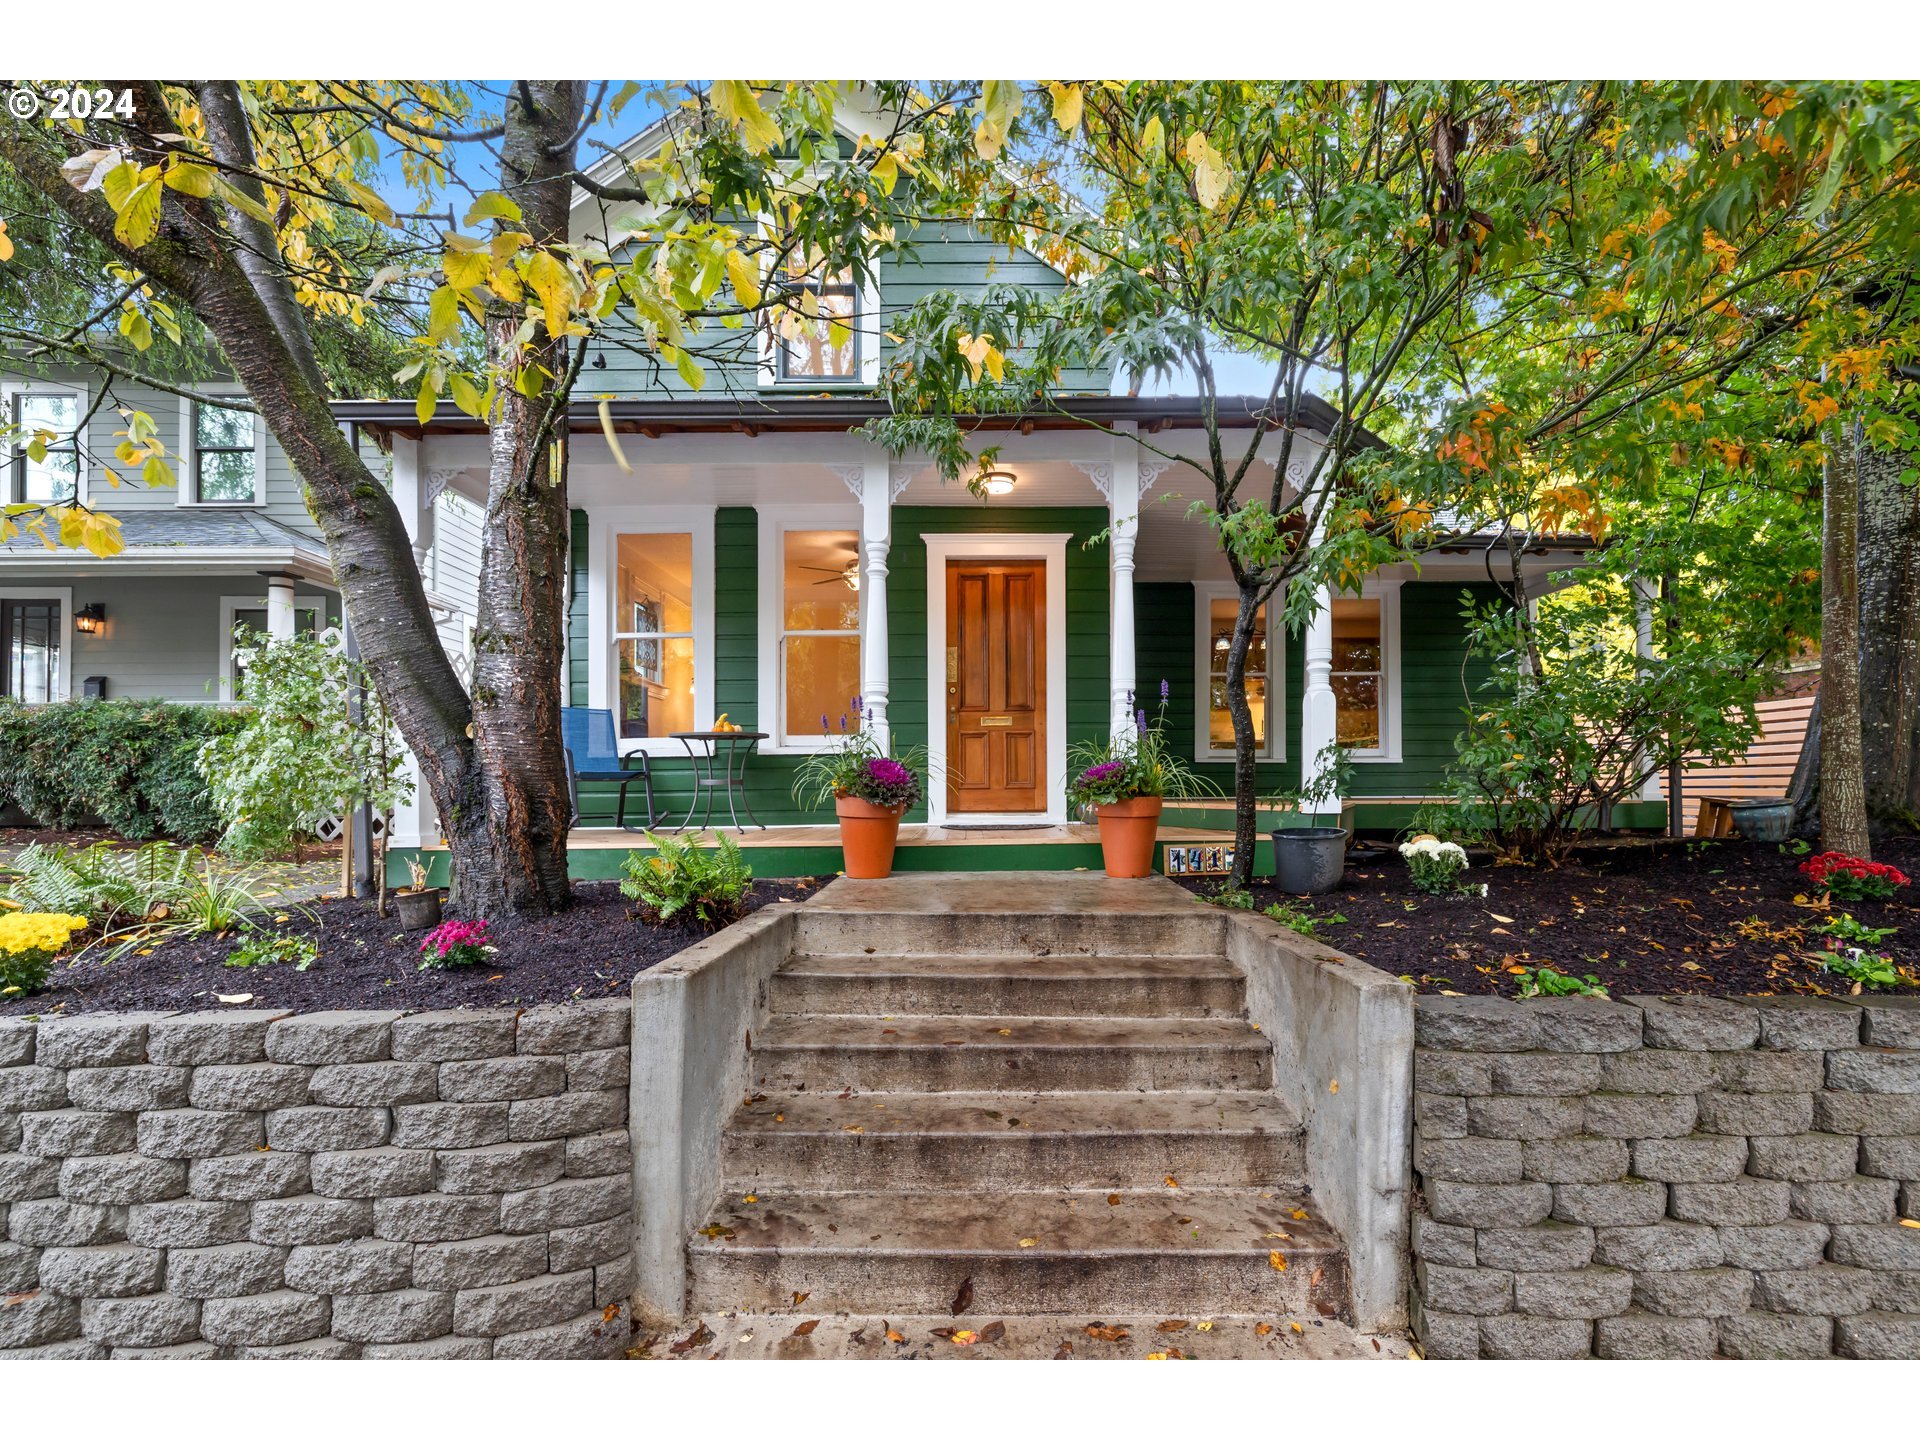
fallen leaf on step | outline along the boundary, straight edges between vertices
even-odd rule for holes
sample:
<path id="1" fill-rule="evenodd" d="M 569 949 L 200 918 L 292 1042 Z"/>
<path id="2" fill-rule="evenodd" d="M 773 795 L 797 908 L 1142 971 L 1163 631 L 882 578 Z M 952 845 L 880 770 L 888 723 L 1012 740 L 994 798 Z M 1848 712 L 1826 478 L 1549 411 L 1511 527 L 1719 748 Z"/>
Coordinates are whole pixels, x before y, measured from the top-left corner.
<path id="1" fill-rule="evenodd" d="M 1017 1243 L 1020 1248 L 1034 1248 L 1038 1243 L 1036 1237 L 1024 1237 L 1019 1239 Z"/>
<path id="2" fill-rule="evenodd" d="M 801 1337 L 811 1335 L 820 1323 L 818 1319 L 812 1319 L 799 1324 L 791 1333 L 791 1337 Z"/>
<path id="3" fill-rule="evenodd" d="M 957 1332 L 954 1327 L 940 1327 L 933 1329 L 930 1333 L 934 1338 L 947 1339 L 952 1339 Z"/>
<path id="4" fill-rule="evenodd" d="M 725 1239 L 730 1240 L 736 1238 L 736 1231 L 732 1228 L 716 1222 L 701 1228 L 698 1233 L 710 1239 Z"/>
<path id="5" fill-rule="evenodd" d="M 1339 1090 L 1339 1083 L 1337 1079 L 1330 1080 L 1329 1093 L 1337 1094 Z"/>
<path id="6" fill-rule="evenodd" d="M 970 1346 L 976 1343 L 980 1337 L 975 1331 L 962 1329 L 955 1332 L 950 1336 L 951 1342 L 957 1346 Z"/>
<path id="7" fill-rule="evenodd" d="M 1000 1028 L 996 1033 L 1002 1036 L 1011 1036 L 1013 1032 L 1010 1028 Z"/>
<path id="8" fill-rule="evenodd" d="M 1005 1326 L 1003 1322 L 995 1321 L 983 1327 L 980 1333 L 980 1339 L 986 1343 L 997 1343 L 1005 1336 Z"/>
<path id="9" fill-rule="evenodd" d="M 747 1204 L 754 1204 L 758 1203 L 758 1195 L 749 1193 L 743 1196 L 743 1202 Z"/>
<path id="10" fill-rule="evenodd" d="M 1119 1206 L 1122 1202 L 1122 1197 L 1116 1193 L 1107 1195 L 1107 1203 L 1111 1206 Z"/>
<path id="11" fill-rule="evenodd" d="M 1167 1188 L 1178 1189 L 1179 1185 L 1177 1180 L 1173 1175 L 1169 1174 L 1163 1178 L 1163 1183 Z"/>
<path id="12" fill-rule="evenodd" d="M 1270 1267 L 1276 1271 L 1283 1272 L 1288 1268 L 1286 1257 L 1279 1250 L 1270 1250 L 1268 1260 Z"/>
<path id="13" fill-rule="evenodd" d="M 1254 1327 L 1254 1333 L 1258 1336 L 1264 1336 L 1269 1334 L 1273 1331 L 1273 1326 L 1265 1322 L 1258 1322 Z"/>
<path id="14" fill-rule="evenodd" d="M 1318 1286 L 1324 1280 L 1324 1268 L 1316 1268 L 1310 1276 L 1310 1286 Z"/>
<path id="15" fill-rule="evenodd" d="M 889 1327 L 886 1332 L 886 1337 L 887 1341 L 897 1345 L 906 1343 L 906 1337 L 898 1330 Z"/>
<path id="16" fill-rule="evenodd" d="M 1285 1240 L 1290 1240 L 1294 1238 L 1289 1232 L 1284 1232 L 1276 1231 L 1267 1233 L 1265 1238 Z"/>
<path id="17" fill-rule="evenodd" d="M 1188 1323 L 1185 1319 L 1169 1319 L 1159 1323 L 1155 1328 L 1160 1332 L 1169 1333 L 1185 1329 Z"/>
<path id="18" fill-rule="evenodd" d="M 1308 1213 L 1302 1209 L 1296 1209 L 1291 1212 L 1291 1218 L 1297 1221 L 1305 1221 L 1309 1219 Z"/>
<path id="19" fill-rule="evenodd" d="M 1204 1332 L 1211 1331 L 1213 1327 L 1213 1321 L 1201 1321 L 1196 1324 L 1195 1328 L 1200 1331 Z"/>
<path id="20" fill-rule="evenodd" d="M 1380 1341 L 1376 1338 L 1372 1338 L 1371 1342 L 1374 1350 L 1378 1353 L 1381 1349 Z"/>
<path id="21" fill-rule="evenodd" d="M 809 1297 L 810 1292 L 792 1292 L 792 1306 L 797 1307 Z"/>
<path id="22" fill-rule="evenodd" d="M 1169 1357 L 1166 1352 L 1150 1352 L 1144 1358 L 1149 1361 L 1166 1361 Z"/>
<path id="23" fill-rule="evenodd" d="M 1920 1219 L 1904 1218 L 1899 1221 L 1899 1225 L 1909 1228 L 1913 1228 L 1920 1229 Z"/>
<path id="24" fill-rule="evenodd" d="M 1300 1334 L 1304 1333 L 1303 1327 L 1297 1322 L 1291 1322 L 1290 1327 L 1293 1333 Z"/>
<path id="25" fill-rule="evenodd" d="M 784 1123 L 784 1113 L 776 1113 L 774 1118 L 777 1123 Z"/>
<path id="26" fill-rule="evenodd" d="M 843 1126 L 843 1131 L 857 1134 L 864 1133 L 864 1127 L 860 1125 L 855 1124 Z"/>
<path id="27" fill-rule="evenodd" d="M 1056 1360 L 1070 1359 L 1074 1355 L 1072 1341 L 1062 1341 L 1052 1358 Z"/>
<path id="28" fill-rule="evenodd" d="M 1088 1324 L 1084 1333 L 1090 1338 L 1115 1343 L 1129 1338 L 1130 1332 L 1122 1327 L 1103 1324 Z"/>
<path id="29" fill-rule="evenodd" d="M 950 1314 L 957 1316 L 964 1313 L 973 1303 L 974 1295 L 973 1281 L 970 1276 L 963 1279 L 950 1308 Z"/>
<path id="30" fill-rule="evenodd" d="M 675 1354 L 685 1354 L 713 1338 L 713 1333 L 702 1320 L 694 1332 L 684 1339 L 669 1346 L 670 1351 Z"/>

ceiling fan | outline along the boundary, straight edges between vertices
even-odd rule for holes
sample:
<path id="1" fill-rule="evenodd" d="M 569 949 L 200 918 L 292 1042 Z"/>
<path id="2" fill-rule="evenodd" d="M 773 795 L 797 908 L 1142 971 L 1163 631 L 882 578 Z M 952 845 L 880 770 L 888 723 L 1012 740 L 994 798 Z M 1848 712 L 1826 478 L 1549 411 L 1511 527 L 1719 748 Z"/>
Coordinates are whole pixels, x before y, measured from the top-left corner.
<path id="1" fill-rule="evenodd" d="M 829 567 L 802 563 L 799 568 L 826 574 L 829 578 L 814 582 L 816 586 L 837 584 L 844 584 L 849 590 L 857 592 L 860 587 L 860 571 L 857 556 L 850 556 L 843 567 Z"/>

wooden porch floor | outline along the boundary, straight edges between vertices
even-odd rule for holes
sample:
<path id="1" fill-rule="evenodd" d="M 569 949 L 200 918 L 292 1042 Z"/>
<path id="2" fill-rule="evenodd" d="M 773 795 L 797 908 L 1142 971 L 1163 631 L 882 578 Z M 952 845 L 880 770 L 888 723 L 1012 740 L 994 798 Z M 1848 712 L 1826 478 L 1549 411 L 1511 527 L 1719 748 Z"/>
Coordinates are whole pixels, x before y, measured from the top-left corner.
<path id="1" fill-rule="evenodd" d="M 903 824 L 898 843 L 904 847 L 1076 845 L 1099 844 L 1097 825 L 1082 823 L 1062 825 L 972 828 Z M 832 825 L 773 825 L 764 830 L 749 828 L 740 832 L 724 826 L 717 831 L 679 831 L 664 827 L 662 832 L 677 837 L 696 834 L 710 844 L 716 833 L 728 835 L 745 849 L 838 847 L 839 829 Z M 627 850 L 646 847 L 640 832 L 607 827 L 573 828 L 568 837 L 569 850 Z M 1162 841 L 1219 842 L 1222 831 L 1190 827 L 1162 826 L 1158 838 Z"/>

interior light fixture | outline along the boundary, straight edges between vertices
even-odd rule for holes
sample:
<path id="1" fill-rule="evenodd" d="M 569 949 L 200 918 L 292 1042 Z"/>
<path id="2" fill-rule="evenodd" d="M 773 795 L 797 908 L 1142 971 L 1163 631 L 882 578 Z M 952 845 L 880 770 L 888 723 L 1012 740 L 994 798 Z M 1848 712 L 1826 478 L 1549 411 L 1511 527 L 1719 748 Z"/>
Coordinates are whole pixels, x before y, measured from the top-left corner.
<path id="1" fill-rule="evenodd" d="M 1010 494 L 1015 487 L 1016 477 L 1009 471 L 995 469 L 986 471 L 981 478 L 981 488 L 987 496 L 1004 496 Z"/>

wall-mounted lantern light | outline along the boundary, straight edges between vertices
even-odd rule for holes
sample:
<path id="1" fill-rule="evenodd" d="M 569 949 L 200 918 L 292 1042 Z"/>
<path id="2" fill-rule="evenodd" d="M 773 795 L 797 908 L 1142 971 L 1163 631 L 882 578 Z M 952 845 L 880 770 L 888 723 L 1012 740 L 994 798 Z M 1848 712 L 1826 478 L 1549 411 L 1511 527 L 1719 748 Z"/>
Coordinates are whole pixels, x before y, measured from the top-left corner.
<path id="1" fill-rule="evenodd" d="M 75 614 L 75 626 L 81 633 L 96 634 L 103 632 L 106 615 L 103 603 L 93 603 L 81 607 Z"/>

